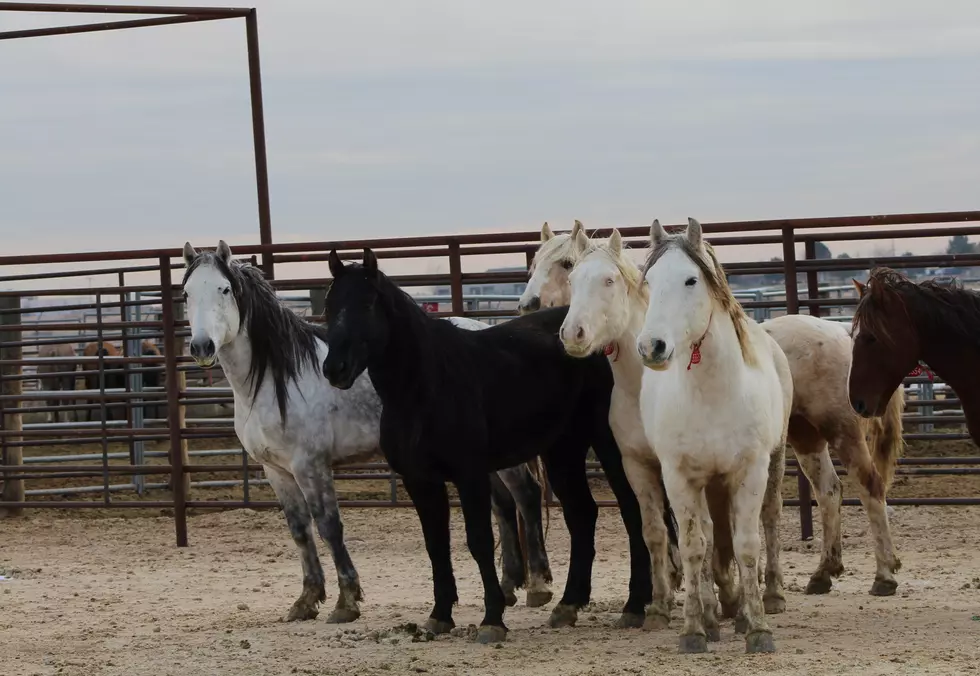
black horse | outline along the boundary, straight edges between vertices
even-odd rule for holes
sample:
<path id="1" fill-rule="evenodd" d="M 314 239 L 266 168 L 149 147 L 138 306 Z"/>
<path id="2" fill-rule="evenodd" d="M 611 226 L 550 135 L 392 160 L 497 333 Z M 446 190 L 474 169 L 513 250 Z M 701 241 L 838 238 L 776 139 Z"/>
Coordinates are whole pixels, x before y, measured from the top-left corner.
<path id="1" fill-rule="evenodd" d="M 504 600 L 493 560 L 494 543 L 491 523 L 490 472 L 529 461 L 540 454 L 562 509 L 571 540 L 571 557 L 564 595 L 550 617 L 553 626 L 574 624 L 578 609 L 590 601 L 597 507 L 586 480 L 585 461 L 590 446 L 595 450 L 618 500 L 630 540 L 631 564 L 630 592 L 620 623 L 639 627 L 652 596 L 650 558 L 643 539 L 640 509 L 623 471 L 620 453 L 607 422 L 613 377 L 605 356 L 576 359 L 566 355 L 557 335 L 568 308 L 563 307 L 536 312 L 481 331 L 467 331 L 431 317 L 379 270 L 375 254 L 366 248 L 362 265 L 344 266 L 335 250 L 328 259 L 334 280 L 326 299 L 328 353 L 322 372 L 335 387 L 348 388 L 366 368 L 382 403 L 381 447 L 391 467 L 400 474 L 417 511 L 432 567 L 435 603 L 426 628 L 440 634 L 453 628 L 452 609 L 458 598 L 450 557 L 449 504 L 446 481 L 456 485 L 464 515 L 468 546 L 479 567 L 485 594 L 485 615 L 476 638 L 483 643 L 504 640 L 507 630 L 503 622 Z M 678 540 L 669 505 L 664 513 L 672 543 Z"/>

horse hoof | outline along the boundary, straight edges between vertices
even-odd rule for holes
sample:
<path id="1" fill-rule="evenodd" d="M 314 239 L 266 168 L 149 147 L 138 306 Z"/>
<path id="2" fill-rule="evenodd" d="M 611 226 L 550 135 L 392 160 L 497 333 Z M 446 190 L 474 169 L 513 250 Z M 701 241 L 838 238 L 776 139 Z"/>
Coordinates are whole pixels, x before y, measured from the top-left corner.
<path id="1" fill-rule="evenodd" d="M 436 635 L 449 634 L 456 625 L 452 620 L 448 621 L 442 621 L 429 617 L 423 625 L 424 630 L 431 632 Z"/>
<path id="2" fill-rule="evenodd" d="M 569 605 L 559 604 L 553 610 L 549 619 L 549 626 L 553 628 L 571 627 L 575 625 L 577 621 L 577 610 L 573 607 Z"/>
<path id="3" fill-rule="evenodd" d="M 769 631 L 756 631 L 746 636 L 746 653 L 775 653 L 775 647 L 772 633 Z"/>
<path id="4" fill-rule="evenodd" d="M 832 581 L 829 575 L 823 576 L 815 576 L 810 579 L 805 590 L 805 594 L 810 595 L 820 595 L 829 593 L 832 588 Z"/>
<path id="5" fill-rule="evenodd" d="M 651 613 L 646 615 L 642 628 L 646 631 L 658 631 L 666 629 L 669 627 L 669 616 L 657 613 Z"/>
<path id="6" fill-rule="evenodd" d="M 786 608 L 786 603 L 785 598 L 778 596 L 772 596 L 763 598 L 765 613 L 768 614 L 781 614 L 785 612 Z"/>
<path id="7" fill-rule="evenodd" d="M 735 618 L 734 625 L 734 630 L 736 634 L 745 634 L 748 630 L 748 620 L 744 615 L 740 615 Z"/>
<path id="8" fill-rule="evenodd" d="M 518 600 L 517 596 L 513 590 L 505 590 L 504 595 L 505 605 L 508 607 L 512 607 L 516 605 Z"/>
<path id="9" fill-rule="evenodd" d="M 357 609 L 342 607 L 344 608 L 336 608 L 331 612 L 326 621 L 328 624 L 336 624 L 349 623 L 357 620 L 360 616 L 360 611 Z"/>
<path id="10" fill-rule="evenodd" d="M 679 652 L 682 654 L 694 654 L 707 652 L 707 641 L 706 636 L 699 634 L 681 635 L 679 642 Z"/>
<path id="11" fill-rule="evenodd" d="M 720 642 L 721 636 L 720 627 L 716 626 L 706 628 L 706 640 L 709 642 Z"/>
<path id="12" fill-rule="evenodd" d="M 624 612 L 614 624 L 615 628 L 623 629 L 638 628 L 644 626 L 645 620 L 644 615 Z"/>
<path id="13" fill-rule="evenodd" d="M 528 591 L 526 597 L 526 607 L 535 608 L 543 606 L 550 602 L 553 597 L 553 592 L 549 590 L 545 590 L 541 591 Z"/>
<path id="14" fill-rule="evenodd" d="M 291 608 L 286 618 L 287 622 L 303 621 L 312 620 L 318 616 L 319 612 L 318 608 L 312 605 L 296 602 Z"/>
<path id="15" fill-rule="evenodd" d="M 501 626 L 483 625 L 477 630 L 476 641 L 481 644 L 501 643 L 506 640 L 507 629 Z"/>
<path id="16" fill-rule="evenodd" d="M 876 596 L 891 596 L 895 594 L 897 589 L 897 581 L 893 580 L 887 580 L 882 578 L 876 577 L 869 594 Z"/>

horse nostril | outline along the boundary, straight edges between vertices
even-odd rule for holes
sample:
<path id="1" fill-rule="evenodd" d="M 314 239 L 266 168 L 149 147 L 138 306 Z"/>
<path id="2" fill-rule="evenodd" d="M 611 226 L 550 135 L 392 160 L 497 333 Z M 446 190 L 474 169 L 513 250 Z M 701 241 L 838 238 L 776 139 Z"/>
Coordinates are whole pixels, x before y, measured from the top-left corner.
<path id="1" fill-rule="evenodd" d="M 536 311 L 540 309 L 541 305 L 541 301 L 540 297 L 536 296 L 530 299 L 524 308 L 529 311 Z"/>
<path id="2" fill-rule="evenodd" d="M 655 355 L 656 354 L 660 354 L 666 351 L 666 343 L 662 340 L 656 340 L 653 345 Z"/>
<path id="3" fill-rule="evenodd" d="M 576 334 L 576 338 L 581 341 L 584 337 L 584 327 L 580 326 L 579 326 L 577 331 Z"/>
<path id="4" fill-rule="evenodd" d="M 864 414 L 866 411 L 866 406 L 864 400 L 857 400 L 854 404 L 855 411 L 860 414 Z"/>
<path id="5" fill-rule="evenodd" d="M 205 348 L 206 356 L 213 356 L 215 349 L 215 345 L 213 341 L 209 339 L 207 343 Z"/>

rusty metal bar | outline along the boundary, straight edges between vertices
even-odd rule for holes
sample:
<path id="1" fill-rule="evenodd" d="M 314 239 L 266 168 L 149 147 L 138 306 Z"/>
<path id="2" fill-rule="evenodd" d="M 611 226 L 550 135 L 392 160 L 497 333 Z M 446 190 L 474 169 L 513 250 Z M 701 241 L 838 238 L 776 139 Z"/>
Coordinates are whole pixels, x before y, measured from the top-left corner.
<path id="1" fill-rule="evenodd" d="M 175 349 L 176 340 L 173 331 L 169 330 L 165 339 L 164 348 L 166 363 L 166 387 L 168 403 L 167 409 L 170 435 L 171 472 L 176 538 L 178 547 L 188 547 L 186 515 L 186 497 L 184 493 L 183 460 L 181 444 L 181 432 L 180 409 L 178 402 L 180 394 Z M 174 305 L 172 279 L 169 257 L 160 256 L 163 324 L 167 327 L 172 327 L 174 322 Z"/>
<path id="2" fill-rule="evenodd" d="M 76 34 L 126 29 L 133 28 L 169 25 L 219 20 L 228 17 L 200 15 L 179 15 L 173 16 L 134 20 L 95 23 L 0 32 L 0 40 L 19 39 L 25 38 Z"/>
<path id="3" fill-rule="evenodd" d="M 260 244 L 271 246 L 272 242 L 271 225 L 271 215 L 262 90 L 257 16 L 257 12 L 253 7 L 246 16 L 246 27 L 253 137 L 259 217 Z M 267 279 L 274 279 L 274 269 L 272 251 L 263 251 L 262 256 L 262 267 Z"/>
<path id="4" fill-rule="evenodd" d="M 13 2 L 0 2 L 0 11 L 63 13 L 129 14 L 192 14 L 211 15 L 224 18 L 238 18 L 246 16 L 250 10 L 246 8 L 218 7 L 160 6 L 150 5 L 119 5 L 60 3 Z"/>

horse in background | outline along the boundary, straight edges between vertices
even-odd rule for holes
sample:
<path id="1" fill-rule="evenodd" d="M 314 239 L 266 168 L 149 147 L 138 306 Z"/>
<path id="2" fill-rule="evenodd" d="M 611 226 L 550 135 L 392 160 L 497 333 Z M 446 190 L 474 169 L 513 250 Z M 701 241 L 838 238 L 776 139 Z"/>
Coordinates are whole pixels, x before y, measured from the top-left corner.
<path id="1" fill-rule="evenodd" d="M 683 234 L 668 235 L 656 220 L 651 231 L 651 251 L 642 272 L 650 290 L 650 303 L 635 345 L 645 368 L 642 378 L 640 408 L 644 431 L 661 462 L 666 490 L 678 518 L 685 584 L 684 625 L 680 639 L 680 652 L 707 652 L 703 602 L 714 597 L 713 589 L 701 588 L 706 543 L 704 526 L 711 522 L 704 493 L 715 493 L 731 511 L 734 553 L 739 569 L 748 653 L 775 651 L 772 633 L 766 621 L 758 571 L 761 548 L 759 525 L 769 481 L 770 457 L 784 454 L 793 396 L 793 383 L 788 361 L 775 340 L 748 317 L 731 292 L 719 263 L 703 240 L 701 225 L 692 218 Z"/>
<path id="2" fill-rule="evenodd" d="M 871 595 L 892 595 L 897 589 L 895 574 L 902 566 L 895 552 L 886 509 L 886 494 L 904 447 L 902 436 L 903 391 L 900 385 L 893 390 L 882 418 L 864 419 L 853 411 L 847 396 L 852 344 L 846 328 L 834 321 L 803 315 L 786 315 L 765 321 L 760 325 L 774 338 L 787 357 L 793 377 L 794 398 L 788 440 L 812 486 L 821 513 L 823 550 L 819 564 L 804 590 L 809 594 L 826 594 L 832 590 L 833 580 L 844 572 L 842 557 L 841 506 L 843 487 L 829 454 L 830 449 L 842 462 L 855 484 L 868 517 L 876 560 L 876 574 L 870 590 Z M 590 247 L 575 243 L 585 235 L 578 220 L 571 233 L 554 234 L 548 227 L 542 229 L 542 242 L 532 264 L 526 293 L 521 300 L 522 307 L 564 305 L 572 303 L 569 276 Z M 723 577 L 718 577 L 724 617 L 730 617 L 735 610 L 727 603 Z M 621 268 L 636 267 L 623 250 L 616 264 Z M 617 280 L 620 270 L 610 269 L 606 276 Z M 766 580 L 767 588 L 775 581 Z M 767 538 L 767 552 L 772 552 Z"/>
<path id="3" fill-rule="evenodd" d="M 360 616 L 359 602 L 364 600 L 359 578 L 345 544 L 333 476 L 333 466 L 370 458 L 379 452 L 380 401 L 368 377 L 359 378 L 349 390 L 334 389 L 323 376 L 321 364 L 326 353 L 325 328 L 305 322 L 285 305 L 257 267 L 233 260 L 230 248 L 221 240 L 216 251 L 197 252 L 188 242 L 183 249 L 186 269 L 182 283 L 191 332 L 188 350 L 201 368 L 211 368 L 219 361 L 234 395 L 235 431 L 249 455 L 261 463 L 282 507 L 293 538 L 301 553 L 304 589 L 287 614 L 287 621 L 314 619 L 318 613 L 318 605 L 326 599 L 324 575 L 310 522 L 329 547 L 337 570 L 339 595 L 328 622 L 350 622 Z M 516 586 L 528 586 L 527 605 L 541 605 L 551 599 L 551 573 L 544 547 L 541 520 L 541 491 L 524 465 L 499 472 L 493 479 L 493 501 L 507 500 L 501 511 L 515 514 L 518 507 L 528 525 L 528 563 L 530 582 L 525 580 L 515 518 L 499 520 L 505 575 Z M 488 327 L 472 320 L 455 319 L 445 323 L 469 324 L 468 329 Z"/>
<path id="4" fill-rule="evenodd" d="M 40 364 L 37 368 L 38 381 L 41 390 L 51 392 L 75 391 L 76 387 L 76 377 L 74 373 L 78 367 L 75 362 L 60 361 L 56 363 Z M 45 416 L 48 422 L 71 422 L 79 418 L 77 413 L 70 408 L 72 401 L 68 399 L 55 398 L 42 401 L 45 408 L 57 408 L 48 412 Z M 72 344 L 62 343 L 58 344 L 43 344 L 38 347 L 38 358 L 76 358 L 76 349 Z"/>
<path id="5" fill-rule="evenodd" d="M 435 633 L 446 633 L 453 627 L 452 608 L 458 600 L 450 556 L 448 482 L 457 486 L 466 524 L 468 547 L 479 568 L 484 588 L 485 614 L 476 638 L 483 643 L 504 640 L 508 631 L 503 621 L 504 599 L 493 562 L 489 472 L 525 462 L 540 455 L 561 505 L 572 542 L 569 574 L 562 600 L 552 613 L 551 626 L 573 624 L 579 608 L 589 603 L 597 510 L 585 473 L 585 457 L 591 445 L 609 476 L 631 539 L 631 593 L 621 619 L 636 627 L 651 596 L 650 558 L 644 543 L 638 505 L 622 469 L 622 460 L 608 424 L 612 374 L 604 357 L 569 359 L 556 337 L 568 308 L 541 310 L 481 331 L 465 331 L 427 315 L 416 302 L 379 270 L 373 251 L 365 248 L 363 264 L 344 265 L 334 250 L 329 259 L 333 280 L 326 301 L 328 349 L 322 372 L 336 388 L 351 388 L 366 370 L 382 402 L 381 448 L 392 468 L 400 474 L 418 513 L 432 567 L 435 605 L 425 626 Z"/>
<path id="6" fill-rule="evenodd" d="M 969 433 L 974 443 L 980 445 L 980 320 L 980 293 L 964 288 L 960 283 L 945 284 L 932 280 L 916 283 L 894 270 L 880 266 L 872 270 L 866 284 L 853 280 L 860 297 L 852 322 L 853 349 L 852 364 L 848 379 L 849 400 L 855 412 L 867 419 L 885 415 L 888 409 L 888 393 L 901 386 L 905 376 L 917 370 L 931 370 L 953 389 L 961 403 Z"/>

